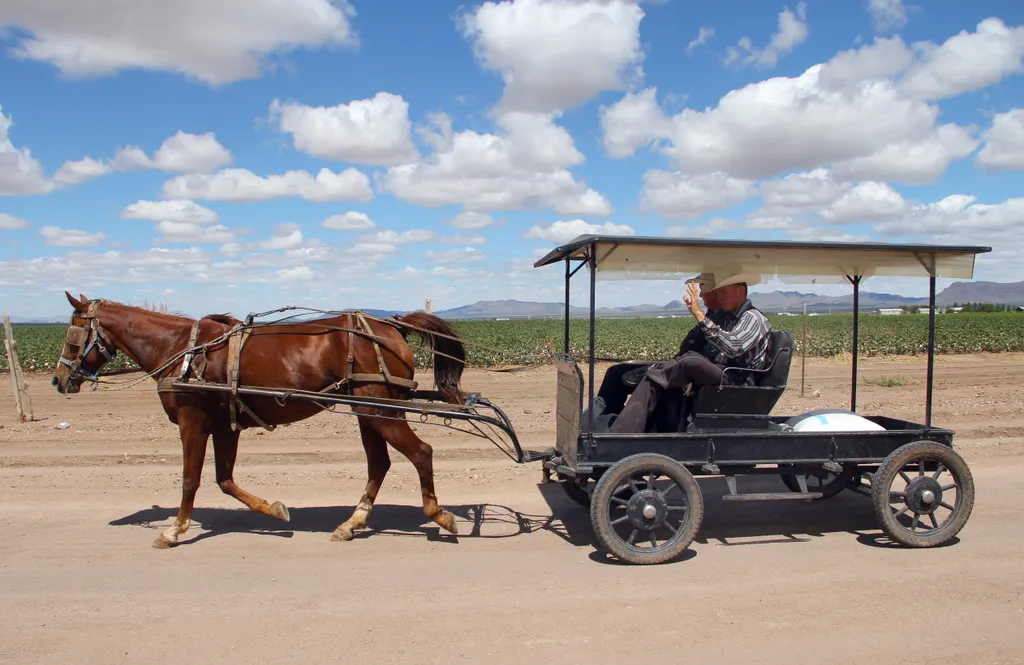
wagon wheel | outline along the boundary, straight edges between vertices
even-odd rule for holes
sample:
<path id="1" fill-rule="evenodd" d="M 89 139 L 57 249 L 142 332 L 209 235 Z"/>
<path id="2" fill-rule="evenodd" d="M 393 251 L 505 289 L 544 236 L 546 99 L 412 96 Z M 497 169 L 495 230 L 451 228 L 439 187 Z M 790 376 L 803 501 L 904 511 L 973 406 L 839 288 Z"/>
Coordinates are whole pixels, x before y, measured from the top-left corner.
<path id="1" fill-rule="evenodd" d="M 883 530 L 894 542 L 913 547 L 934 547 L 948 542 L 963 528 L 973 508 L 975 491 L 973 477 L 964 460 L 948 446 L 929 441 L 919 441 L 902 446 L 887 456 L 873 477 L 871 491 L 874 508 Z"/>
<path id="2" fill-rule="evenodd" d="M 682 464 L 662 455 L 643 453 L 625 458 L 606 471 L 597 483 L 591 498 L 591 518 L 596 538 L 603 548 L 621 561 L 632 564 L 657 564 L 673 560 L 689 547 L 701 525 L 704 505 L 700 488 L 691 474 Z"/>
<path id="3" fill-rule="evenodd" d="M 577 479 L 559 474 L 559 478 L 562 480 L 561 484 L 568 497 L 578 504 L 584 507 L 589 507 L 591 504 L 591 497 L 586 488 L 579 483 Z M 589 478 L 583 482 L 589 483 Z"/>
<path id="4" fill-rule="evenodd" d="M 831 498 L 846 489 L 856 486 L 857 475 L 856 466 L 844 466 L 843 471 L 839 474 L 823 469 L 811 471 L 806 474 L 807 492 L 820 492 L 822 495 L 821 499 Z M 801 492 L 795 473 L 784 473 L 780 476 L 783 482 L 790 491 L 797 493 Z M 793 465 L 786 465 L 785 468 L 792 469 Z"/>

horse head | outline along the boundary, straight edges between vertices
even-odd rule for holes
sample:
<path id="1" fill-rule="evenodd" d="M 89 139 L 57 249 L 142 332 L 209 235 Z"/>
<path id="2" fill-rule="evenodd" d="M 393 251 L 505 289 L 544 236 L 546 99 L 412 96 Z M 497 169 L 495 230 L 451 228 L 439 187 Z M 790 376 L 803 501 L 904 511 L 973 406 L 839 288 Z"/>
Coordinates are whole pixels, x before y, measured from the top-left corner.
<path id="1" fill-rule="evenodd" d="M 101 300 L 88 300 L 83 294 L 77 299 L 66 291 L 66 296 L 74 309 L 66 332 L 62 349 L 51 384 L 62 394 L 79 393 L 81 384 L 86 380 L 98 381 L 98 372 L 116 356 L 117 351 L 97 319 L 97 311 L 102 304 Z"/>

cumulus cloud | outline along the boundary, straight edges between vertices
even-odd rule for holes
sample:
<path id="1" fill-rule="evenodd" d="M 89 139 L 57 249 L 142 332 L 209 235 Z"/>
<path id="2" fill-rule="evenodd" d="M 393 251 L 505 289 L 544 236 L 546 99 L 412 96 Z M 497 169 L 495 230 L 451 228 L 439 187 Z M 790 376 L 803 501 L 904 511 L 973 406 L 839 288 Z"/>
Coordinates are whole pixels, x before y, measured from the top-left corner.
<path id="1" fill-rule="evenodd" d="M 454 217 L 443 221 L 442 223 L 450 225 L 455 228 L 465 230 L 477 230 L 489 227 L 496 224 L 495 220 L 489 214 L 473 211 L 464 211 L 459 213 Z"/>
<path id="2" fill-rule="evenodd" d="M 276 251 L 297 249 L 303 244 L 303 235 L 298 224 L 279 224 L 274 229 L 274 235 L 268 239 L 257 243 L 256 248 L 262 250 Z"/>
<path id="3" fill-rule="evenodd" d="M 197 244 L 211 244 L 234 243 L 237 239 L 236 232 L 225 226 L 218 224 L 210 226 L 186 221 L 162 220 L 155 225 L 155 230 L 160 234 L 159 242 Z"/>
<path id="4" fill-rule="evenodd" d="M 504 209 L 528 209 L 552 206 L 561 214 L 608 215 L 612 205 L 603 195 L 575 179 L 566 168 L 582 163 L 584 159 L 566 130 L 554 123 L 555 115 L 510 113 L 499 118 L 501 134 L 483 134 L 470 130 L 453 132 L 450 118 L 442 114 L 432 115 L 428 126 L 421 129 L 421 136 L 433 149 L 433 155 L 418 162 L 389 168 L 381 186 L 401 200 L 426 207 L 437 207 L 459 203 L 469 211 Z"/>
<path id="5" fill-rule="evenodd" d="M 428 258 L 439 264 L 456 264 L 480 262 L 485 260 L 486 256 L 483 252 L 472 247 L 465 247 L 460 249 L 454 249 L 442 251 L 427 250 L 426 255 Z"/>
<path id="6" fill-rule="evenodd" d="M 284 104 L 275 99 L 271 105 L 270 116 L 282 132 L 292 134 L 295 150 L 320 158 L 375 165 L 394 165 L 417 161 L 419 154 L 411 138 L 411 124 L 408 113 L 409 105 L 401 96 L 380 91 L 374 97 L 328 107 L 312 107 L 294 103 Z"/>
<path id="7" fill-rule="evenodd" d="M 44 239 L 45 244 L 60 247 L 86 247 L 97 246 L 107 238 L 102 232 L 90 233 L 86 231 L 74 229 L 66 229 L 53 225 L 41 227 L 39 233 Z"/>
<path id="8" fill-rule="evenodd" d="M 899 37 L 881 38 L 858 49 L 848 50 L 793 77 L 774 77 L 728 92 L 717 105 L 702 110 L 686 109 L 671 117 L 658 106 L 654 87 L 628 94 L 600 113 L 605 151 L 611 158 L 623 158 L 648 145 L 669 157 L 677 169 L 689 175 L 721 172 L 739 179 L 767 178 L 790 172 L 833 166 L 839 177 L 849 180 L 892 180 L 914 185 L 934 182 L 954 161 L 966 158 L 979 146 L 971 128 L 952 123 L 938 124 L 940 109 L 929 101 L 991 84 L 1021 68 L 1021 55 L 1013 45 L 1024 28 L 1007 29 L 997 18 L 979 23 L 978 33 L 960 33 L 941 45 L 916 43 L 909 49 Z"/>
<path id="9" fill-rule="evenodd" d="M 555 243 L 566 243 L 581 235 L 594 234 L 619 235 L 635 235 L 635 230 L 629 225 L 610 222 L 599 224 L 588 223 L 581 219 L 559 220 L 548 226 L 540 224 L 534 226 L 528 230 L 524 237 L 528 239 L 534 239 L 543 240 Z"/>
<path id="10" fill-rule="evenodd" d="M 500 74 L 506 86 L 498 108 L 502 111 L 550 112 L 568 109 L 587 102 L 603 91 L 624 89 L 643 77 L 639 25 L 645 14 L 637 3 L 629 0 L 513 0 L 501 2 L 485 2 L 459 18 L 459 26 L 464 36 L 472 41 L 476 58 L 482 67 Z"/>
<path id="11" fill-rule="evenodd" d="M 31 154 L 28 148 L 16 148 L 10 140 L 9 133 L 13 123 L 12 119 L 2 113 L 2 107 L 0 107 L 0 195 L 29 195 L 50 193 L 55 187 L 46 176 L 42 166 Z"/>
<path id="12" fill-rule="evenodd" d="M 458 234 L 451 236 L 444 236 L 439 238 L 440 241 L 447 244 L 476 245 L 482 245 L 486 243 L 486 239 L 482 236 L 477 234 Z"/>
<path id="13" fill-rule="evenodd" d="M 986 169 L 999 170 L 1024 169 L 1024 108 L 1019 108 L 995 115 L 991 125 L 981 136 L 985 144 L 978 154 L 976 160 L 978 165 Z"/>
<path id="14" fill-rule="evenodd" d="M 108 0 L 102 3 L 70 2 L 63 0 L 9 0 L 0 7 L 0 28 L 16 29 L 14 57 L 49 63 L 67 77 L 109 76 L 125 70 L 140 69 L 179 73 L 213 85 L 258 77 L 275 64 L 270 58 L 303 48 L 353 46 L 358 43 L 350 22 L 354 12 L 348 0 L 180 0 L 170 3 L 159 0 Z"/>
<path id="15" fill-rule="evenodd" d="M 5 213 L 0 213 L 0 230 L 20 230 L 28 228 L 32 225 L 30 222 L 24 219 Z"/>
<path id="16" fill-rule="evenodd" d="M 751 39 L 745 36 L 740 39 L 737 46 L 726 48 L 726 64 L 732 66 L 754 66 L 762 68 L 773 68 L 778 61 L 806 40 L 809 32 L 806 20 L 806 2 L 799 2 L 795 13 L 786 7 L 778 14 L 778 30 L 773 33 L 769 44 L 763 48 L 753 46 Z"/>
<path id="17" fill-rule="evenodd" d="M 125 207 L 121 212 L 121 217 L 127 219 L 181 222 L 202 225 L 215 224 L 219 219 L 219 215 L 214 211 L 189 200 L 172 199 L 158 201 L 140 200 Z"/>
<path id="18" fill-rule="evenodd" d="M 682 174 L 656 170 L 644 173 L 644 184 L 641 194 L 641 209 L 654 211 L 663 217 L 676 218 L 695 218 L 709 211 L 738 204 L 755 195 L 757 191 L 755 182 L 730 177 L 721 172 L 691 176 Z"/>
<path id="19" fill-rule="evenodd" d="M 246 169 L 225 169 L 212 174 L 189 174 L 176 177 L 164 183 L 162 193 L 165 198 L 209 200 L 214 201 L 244 202 L 263 201 L 279 198 L 300 197 L 311 202 L 323 202 L 349 200 L 366 202 L 374 198 L 368 176 L 352 167 L 336 174 L 327 168 L 321 169 L 315 177 L 303 170 L 289 171 L 281 175 L 259 176 Z"/>
<path id="20" fill-rule="evenodd" d="M 367 230 L 377 227 L 370 217 L 364 213 L 351 211 L 345 213 L 332 215 L 325 219 L 320 225 L 324 228 L 338 230 L 352 231 Z"/>

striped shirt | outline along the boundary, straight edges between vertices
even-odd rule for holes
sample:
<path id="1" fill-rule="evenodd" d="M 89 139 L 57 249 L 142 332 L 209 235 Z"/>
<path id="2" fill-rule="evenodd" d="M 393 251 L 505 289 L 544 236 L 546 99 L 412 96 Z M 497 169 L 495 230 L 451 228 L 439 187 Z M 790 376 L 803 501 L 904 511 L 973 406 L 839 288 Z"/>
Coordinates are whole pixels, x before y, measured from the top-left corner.
<path id="1" fill-rule="evenodd" d="M 748 300 L 740 309 L 741 314 L 737 317 L 729 316 L 716 322 L 707 317 L 701 321 L 710 350 L 718 353 L 714 357 L 714 362 L 723 366 L 751 369 L 762 369 L 769 342 L 770 323 L 763 313 L 749 305 Z"/>

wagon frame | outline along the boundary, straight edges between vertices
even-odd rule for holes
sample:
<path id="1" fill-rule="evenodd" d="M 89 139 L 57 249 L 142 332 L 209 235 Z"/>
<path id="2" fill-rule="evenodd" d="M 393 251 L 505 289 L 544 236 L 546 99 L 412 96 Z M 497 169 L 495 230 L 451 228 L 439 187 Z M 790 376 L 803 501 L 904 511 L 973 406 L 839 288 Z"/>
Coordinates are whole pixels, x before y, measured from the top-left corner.
<path id="1" fill-rule="evenodd" d="M 598 235 L 583 235 L 548 252 L 533 267 L 565 263 L 564 350 L 556 356 L 556 442 L 543 464 L 546 482 L 553 474 L 573 500 L 588 507 L 597 542 L 617 559 L 637 565 L 673 561 L 688 548 L 702 525 L 703 496 L 694 476 L 724 476 L 728 490 L 722 500 L 824 500 L 848 488 L 869 496 L 882 529 L 894 543 L 912 547 L 932 547 L 950 542 L 965 525 L 974 505 L 974 482 L 966 463 L 953 449 L 953 430 L 932 425 L 936 278 L 973 279 L 976 255 L 991 251 L 990 247 L 876 243 L 756 241 Z M 655 417 L 654 431 L 638 434 L 602 432 L 594 413 L 596 286 L 598 278 L 676 279 L 725 266 L 732 270 L 801 283 L 847 282 L 853 287 L 851 412 L 882 428 L 878 431 L 795 431 L 786 423 L 817 414 L 770 415 L 785 388 L 795 344 L 789 332 L 774 331 L 770 343 L 768 368 L 757 375 L 756 386 L 706 386 L 697 391 L 666 391 Z M 929 280 L 926 404 L 925 423 L 856 413 L 860 283 L 870 276 L 925 277 Z M 588 380 L 570 350 L 570 279 L 585 266 L 590 275 Z M 790 492 L 741 493 L 739 476 L 779 474 Z M 903 491 L 892 491 L 893 481 L 902 478 L 908 482 Z M 937 518 L 941 508 L 951 513 L 940 525 Z"/>

